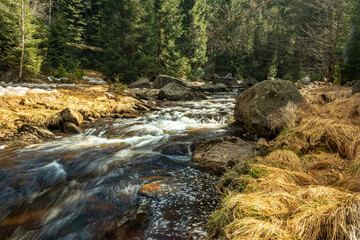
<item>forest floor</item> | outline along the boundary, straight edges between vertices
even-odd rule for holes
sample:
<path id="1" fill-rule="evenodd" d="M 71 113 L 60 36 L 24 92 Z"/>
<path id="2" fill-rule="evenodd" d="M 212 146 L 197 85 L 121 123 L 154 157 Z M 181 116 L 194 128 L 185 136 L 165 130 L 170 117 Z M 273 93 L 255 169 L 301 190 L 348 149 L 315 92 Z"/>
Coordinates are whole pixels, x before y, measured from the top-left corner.
<path id="1" fill-rule="evenodd" d="M 290 127 L 283 130 L 277 138 L 269 143 L 269 147 L 262 150 L 260 156 L 248 160 L 237 165 L 220 179 L 219 188 L 223 194 L 222 201 L 216 212 L 211 216 L 210 225 L 213 234 L 208 238 L 225 239 L 255 239 L 259 240 L 272 239 L 304 239 L 308 240 L 325 239 L 359 239 L 360 219 L 360 183 L 360 93 L 352 95 L 351 89 L 339 86 L 328 86 L 315 89 L 303 89 L 302 93 L 307 100 L 306 104 L 298 108 L 293 116 L 289 116 Z"/>
<path id="2" fill-rule="evenodd" d="M 50 89 L 48 90 L 17 87 L 13 88 L 2 88 L 3 94 L 0 90 L 0 145 L 5 145 L 10 146 L 36 143 L 42 140 L 35 136 L 28 136 L 18 132 L 22 125 L 32 125 L 47 128 L 54 123 L 62 110 L 69 108 L 76 110 L 83 116 L 85 124 L 93 121 L 102 117 L 120 117 L 134 113 L 136 109 L 140 108 L 147 104 L 132 97 L 125 96 L 109 91 L 107 86 L 102 86 L 78 85 L 72 89 L 64 88 Z"/>

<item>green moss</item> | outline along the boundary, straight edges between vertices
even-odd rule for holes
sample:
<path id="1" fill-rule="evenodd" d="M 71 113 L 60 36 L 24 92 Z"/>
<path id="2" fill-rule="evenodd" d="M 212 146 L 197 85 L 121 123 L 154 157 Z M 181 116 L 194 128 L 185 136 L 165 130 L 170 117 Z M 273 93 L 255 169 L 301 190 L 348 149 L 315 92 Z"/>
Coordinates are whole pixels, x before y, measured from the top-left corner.
<path id="1" fill-rule="evenodd" d="M 257 179 L 262 177 L 263 176 L 267 173 L 267 170 L 265 168 L 261 168 L 253 167 L 255 168 L 251 168 L 249 172 L 249 175 L 252 177 Z"/>

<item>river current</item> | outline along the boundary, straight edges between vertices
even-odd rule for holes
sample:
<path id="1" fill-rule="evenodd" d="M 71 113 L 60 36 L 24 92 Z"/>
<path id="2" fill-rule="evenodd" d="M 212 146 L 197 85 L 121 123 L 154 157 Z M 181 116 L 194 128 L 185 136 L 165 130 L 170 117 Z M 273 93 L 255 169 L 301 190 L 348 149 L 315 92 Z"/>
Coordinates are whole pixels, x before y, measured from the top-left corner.
<path id="1" fill-rule="evenodd" d="M 235 101 L 233 94 L 219 93 L 204 101 L 175 103 L 169 102 L 162 103 L 159 111 L 149 112 L 137 118 L 102 121 L 90 125 L 84 134 L 67 137 L 60 136 L 55 140 L 18 149 L 0 148 L 0 239 L 64 239 L 69 240 L 88 239 L 200 239 L 207 235 L 206 225 L 209 215 L 217 205 L 217 191 L 215 187 L 217 179 L 213 176 L 190 167 L 192 153 L 191 144 L 227 134 L 226 123 L 232 115 Z"/>

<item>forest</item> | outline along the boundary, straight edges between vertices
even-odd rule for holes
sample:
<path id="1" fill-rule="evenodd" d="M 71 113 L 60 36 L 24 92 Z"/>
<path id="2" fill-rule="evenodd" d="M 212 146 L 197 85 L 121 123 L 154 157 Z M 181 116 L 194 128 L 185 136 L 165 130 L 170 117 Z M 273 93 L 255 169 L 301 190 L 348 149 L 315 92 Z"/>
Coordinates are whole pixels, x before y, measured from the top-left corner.
<path id="1" fill-rule="evenodd" d="M 162 239 L 195 240 L 199 239 L 234 240 L 356 240 L 360 237 L 360 0 L 0 0 L 0 239 L 61 239 L 65 240 L 88 239 Z"/>
<path id="2" fill-rule="evenodd" d="M 307 76 L 312 80 L 325 80 L 330 82 L 341 83 L 358 79 L 360 74 L 360 2 L 356 0 L 168 0 L 133 0 L 129 1 L 109 0 L 0 0 L 0 77 L 5 80 L 24 81 L 51 75 L 58 77 L 66 76 L 75 80 L 81 77 L 83 69 L 94 69 L 104 74 L 108 80 L 130 83 L 141 77 L 153 78 L 160 74 L 165 74 L 190 80 L 210 79 L 216 74 L 220 76 L 230 73 L 239 80 L 252 77 L 259 81 L 271 78 L 277 78 L 295 81 Z"/>

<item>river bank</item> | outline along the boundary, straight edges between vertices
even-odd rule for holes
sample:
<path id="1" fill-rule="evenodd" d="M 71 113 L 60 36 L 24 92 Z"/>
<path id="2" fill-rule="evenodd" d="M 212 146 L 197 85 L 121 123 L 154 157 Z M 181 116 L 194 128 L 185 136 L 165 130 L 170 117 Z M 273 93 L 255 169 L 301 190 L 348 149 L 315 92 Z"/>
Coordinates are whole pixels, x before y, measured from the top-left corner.
<path id="1" fill-rule="evenodd" d="M 313 89 L 303 88 L 302 93 L 306 100 L 306 104 L 298 107 L 294 114 L 288 116 L 288 126 L 273 140 L 255 157 L 240 160 L 238 164 L 224 174 L 220 179 L 218 186 L 223 195 L 220 205 L 216 212 L 212 214 L 210 222 L 211 233 L 209 238 L 216 239 L 352 239 L 359 239 L 359 212 L 360 203 L 358 182 L 359 178 L 359 135 L 360 131 L 359 112 L 360 93 L 352 94 L 351 88 L 336 86 L 328 86 Z"/>
<path id="2" fill-rule="evenodd" d="M 43 88 L 37 88 L 40 86 L 30 87 L 28 83 L 26 86 L 13 86 L 1 87 L 0 92 L 0 145 L 5 146 L 23 146 L 38 143 L 44 140 L 48 140 L 55 137 L 49 130 L 59 130 L 56 125 L 58 124 L 60 112 L 68 108 L 81 114 L 83 120 L 81 128 L 85 129 L 88 124 L 98 119 L 108 117 L 108 118 L 133 117 L 141 111 L 148 110 L 152 108 L 150 101 L 139 100 L 132 97 L 117 94 L 116 92 L 110 91 L 108 86 L 104 85 L 95 86 L 93 85 L 82 85 L 62 86 L 55 88 L 51 85 L 42 84 Z M 31 131 L 23 130 L 22 126 L 31 126 L 36 131 Z"/>

